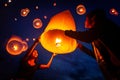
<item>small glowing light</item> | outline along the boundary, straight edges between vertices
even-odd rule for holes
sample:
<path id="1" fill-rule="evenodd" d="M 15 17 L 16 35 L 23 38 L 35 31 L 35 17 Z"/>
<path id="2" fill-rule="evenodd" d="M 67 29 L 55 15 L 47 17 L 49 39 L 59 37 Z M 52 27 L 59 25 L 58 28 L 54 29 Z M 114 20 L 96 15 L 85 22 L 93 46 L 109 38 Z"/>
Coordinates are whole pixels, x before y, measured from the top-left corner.
<path id="1" fill-rule="evenodd" d="M 17 18 L 14 18 L 15 21 L 17 21 Z"/>
<path id="2" fill-rule="evenodd" d="M 26 38 L 26 41 L 29 41 L 29 38 Z"/>
<path id="3" fill-rule="evenodd" d="M 34 41 L 37 39 L 33 38 L 33 42 Z"/>
<path id="4" fill-rule="evenodd" d="M 13 48 L 16 52 L 18 50 L 18 46 L 16 45 L 14 45 Z"/>
<path id="5" fill-rule="evenodd" d="M 21 9 L 21 14 L 20 12 L 21 16 L 26 17 L 30 11 L 28 8 L 24 8 L 26 9 Z"/>
<path id="6" fill-rule="evenodd" d="M 77 14 L 82 15 L 86 13 L 86 9 L 84 5 L 80 4 L 76 7 L 76 10 Z"/>
<path id="7" fill-rule="evenodd" d="M 55 3 L 54 1 L 53 6 L 56 6 L 56 2 Z"/>
<path id="8" fill-rule="evenodd" d="M 56 42 L 56 47 L 62 46 L 61 45 L 61 39 L 60 38 L 56 38 L 55 44 Z"/>
<path id="9" fill-rule="evenodd" d="M 13 1 L 9 0 L 8 0 L 9 3 Z"/>
<path id="10" fill-rule="evenodd" d="M 38 9 L 40 7 L 36 6 L 35 9 Z"/>
<path id="11" fill-rule="evenodd" d="M 4 6 L 7 7 L 8 5 L 9 4 L 5 3 Z"/>
<path id="12" fill-rule="evenodd" d="M 113 15 L 118 16 L 119 13 L 118 12 L 115 8 L 111 8 L 109 12 L 112 16 Z"/>
<path id="13" fill-rule="evenodd" d="M 33 20 L 33 27 L 37 29 L 41 28 L 43 24 L 42 23 L 41 19 L 37 18 Z"/>
<path id="14" fill-rule="evenodd" d="M 47 16 L 44 16 L 44 19 L 47 19 Z"/>

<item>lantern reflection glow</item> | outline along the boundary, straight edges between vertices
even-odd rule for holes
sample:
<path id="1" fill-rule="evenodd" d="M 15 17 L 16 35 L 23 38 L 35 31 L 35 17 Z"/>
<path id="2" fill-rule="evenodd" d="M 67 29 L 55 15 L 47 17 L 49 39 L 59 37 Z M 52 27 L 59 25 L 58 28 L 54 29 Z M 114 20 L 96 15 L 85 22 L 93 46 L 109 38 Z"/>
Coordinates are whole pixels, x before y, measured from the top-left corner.
<path id="1" fill-rule="evenodd" d="M 110 12 L 111 16 L 112 15 L 118 16 L 119 13 L 118 12 L 115 8 L 111 8 L 109 12 Z"/>

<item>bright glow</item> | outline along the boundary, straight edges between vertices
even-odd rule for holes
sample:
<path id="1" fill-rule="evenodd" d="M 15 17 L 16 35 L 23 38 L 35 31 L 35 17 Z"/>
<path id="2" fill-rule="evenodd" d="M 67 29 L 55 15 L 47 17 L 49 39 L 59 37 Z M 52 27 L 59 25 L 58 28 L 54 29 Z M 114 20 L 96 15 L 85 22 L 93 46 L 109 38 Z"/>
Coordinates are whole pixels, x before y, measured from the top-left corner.
<path id="1" fill-rule="evenodd" d="M 14 18 L 15 21 L 17 21 L 17 18 Z"/>
<path id="2" fill-rule="evenodd" d="M 8 0 L 9 3 L 13 1 L 9 0 Z"/>
<path id="3" fill-rule="evenodd" d="M 39 9 L 38 5 L 37 7 L 36 5 L 35 9 Z"/>
<path id="4" fill-rule="evenodd" d="M 15 44 L 13 47 L 13 48 L 15 51 L 18 50 L 18 46 Z"/>
<path id="5" fill-rule="evenodd" d="M 21 40 L 21 38 L 17 36 L 12 36 L 8 41 L 6 45 L 6 50 L 7 50 L 9 54 L 14 55 L 18 55 L 22 53 L 22 52 L 27 50 L 28 48 L 28 46 L 26 42 Z"/>
<path id="6" fill-rule="evenodd" d="M 26 17 L 30 11 L 28 8 L 24 8 L 26 9 L 21 9 L 21 12 L 20 13 L 22 17 Z"/>
<path id="7" fill-rule="evenodd" d="M 56 47 L 62 46 L 61 45 L 61 39 L 60 38 L 56 38 L 55 43 L 56 43 Z"/>
<path id="8" fill-rule="evenodd" d="M 47 16 L 44 16 L 44 19 L 47 19 Z"/>
<path id="9" fill-rule="evenodd" d="M 42 23 L 41 19 L 37 18 L 33 20 L 33 27 L 37 29 L 41 28 L 43 24 Z"/>
<path id="10" fill-rule="evenodd" d="M 54 1 L 53 6 L 56 6 L 56 2 L 55 3 Z"/>
<path id="11" fill-rule="evenodd" d="M 111 8 L 109 12 L 112 16 L 113 15 L 118 16 L 119 13 L 118 12 L 115 8 Z"/>
<path id="12" fill-rule="evenodd" d="M 34 41 L 37 39 L 33 38 L 33 42 Z"/>
<path id="13" fill-rule="evenodd" d="M 76 10 L 77 14 L 82 15 L 86 13 L 86 9 L 84 5 L 80 4 L 76 7 Z"/>
<path id="14" fill-rule="evenodd" d="M 64 30 L 71 30 L 76 31 L 76 27 L 75 24 L 74 19 L 70 11 L 69 10 L 65 10 L 65 11 L 59 13 L 53 16 L 50 20 L 50 21 L 44 31 L 41 35 L 40 37 L 41 37 L 39 41 L 41 42 L 41 44 L 43 47 L 44 48 L 50 52 L 58 54 L 66 54 L 72 52 L 76 49 L 77 45 L 77 41 L 74 39 L 69 37 L 64 34 Z"/>
<path id="15" fill-rule="evenodd" d="M 7 7 L 8 5 L 9 4 L 5 3 L 4 6 Z"/>
<path id="16" fill-rule="evenodd" d="M 29 38 L 26 38 L 26 41 L 29 41 Z"/>

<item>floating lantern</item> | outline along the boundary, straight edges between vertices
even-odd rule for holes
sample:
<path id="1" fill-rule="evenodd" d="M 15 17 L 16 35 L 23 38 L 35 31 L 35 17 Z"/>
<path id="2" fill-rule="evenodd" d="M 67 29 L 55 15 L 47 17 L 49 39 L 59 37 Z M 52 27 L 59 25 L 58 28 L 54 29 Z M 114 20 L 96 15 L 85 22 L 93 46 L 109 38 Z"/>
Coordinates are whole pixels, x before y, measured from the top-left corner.
<path id="1" fill-rule="evenodd" d="M 56 2 L 55 3 L 54 1 L 53 6 L 56 6 Z"/>
<path id="2" fill-rule="evenodd" d="M 47 19 L 47 16 L 44 16 L 44 19 Z"/>
<path id="3" fill-rule="evenodd" d="M 77 45 L 77 41 L 76 40 L 65 35 L 64 32 L 66 30 L 71 30 L 76 31 L 76 28 L 74 20 L 72 15 L 69 10 L 66 10 L 62 12 L 57 14 L 50 19 L 50 21 L 44 31 L 41 35 L 41 37 L 39 41 L 40 41 L 42 46 L 47 50 L 50 52 L 58 54 L 66 54 L 72 52 L 76 49 Z"/>
<path id="4" fill-rule="evenodd" d="M 42 23 L 41 19 L 37 18 L 33 20 L 33 27 L 37 29 L 41 28 L 42 27 Z"/>
<path id="5" fill-rule="evenodd" d="M 28 46 L 26 42 L 24 41 L 21 43 L 23 44 L 23 48 L 22 51 L 26 51 L 28 48 Z"/>
<path id="6" fill-rule="evenodd" d="M 86 9 L 84 5 L 80 4 L 76 7 L 76 10 L 77 14 L 82 15 L 86 13 Z"/>
<path id="7" fill-rule="evenodd" d="M 35 8 L 36 10 L 40 8 L 38 7 L 37 5 Z"/>
<path id="8" fill-rule="evenodd" d="M 110 12 L 111 16 L 112 15 L 118 16 L 118 12 L 115 8 L 111 8 L 109 12 Z"/>
<path id="9" fill-rule="evenodd" d="M 26 17 L 30 11 L 28 8 L 24 8 L 26 9 L 21 9 L 21 14 L 20 12 L 21 16 Z"/>
<path id="10" fill-rule="evenodd" d="M 28 46 L 26 42 L 21 40 L 22 39 L 17 36 L 12 36 L 14 37 L 11 37 L 7 43 L 6 47 L 6 51 L 7 50 L 9 54 L 14 55 L 18 55 L 22 53 L 22 52 L 27 50 L 28 48 Z"/>

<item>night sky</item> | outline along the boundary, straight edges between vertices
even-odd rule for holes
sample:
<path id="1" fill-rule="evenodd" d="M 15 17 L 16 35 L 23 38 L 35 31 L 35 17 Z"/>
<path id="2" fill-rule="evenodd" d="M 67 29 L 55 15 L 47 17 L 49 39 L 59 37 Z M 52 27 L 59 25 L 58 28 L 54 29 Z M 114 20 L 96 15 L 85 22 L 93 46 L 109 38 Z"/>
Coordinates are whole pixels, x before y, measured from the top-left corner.
<path id="1" fill-rule="evenodd" d="M 30 47 L 34 42 L 33 38 L 34 39 L 36 38 L 42 33 L 49 22 L 51 17 L 65 10 L 70 10 L 74 18 L 77 30 L 85 30 L 84 27 L 85 15 L 92 10 L 97 8 L 101 8 L 105 10 L 107 14 L 107 17 L 114 21 L 115 23 L 119 25 L 120 20 L 120 16 L 119 14 L 116 16 L 109 13 L 110 8 L 115 8 L 120 14 L 120 0 L 0 0 L 0 80 L 12 80 L 12 78 L 18 70 L 19 62 L 26 52 L 26 51 L 23 52 L 19 55 L 14 56 L 9 54 L 6 50 L 6 44 L 9 39 L 12 35 L 15 35 L 21 37 L 23 41 L 24 40 L 29 39 L 29 41 L 25 41 L 28 43 L 28 47 Z M 34 80 L 104 80 L 103 76 L 100 70 L 96 61 L 90 56 L 78 49 L 75 50 L 75 51 L 68 54 L 60 55 L 58 55 L 54 58 L 52 63 L 49 69 L 41 70 L 42 69 L 37 70 L 34 76 Z M 39 54 L 39 59 L 38 63 L 42 64 L 48 62 L 51 56 L 51 53 L 46 50 L 40 44 L 35 48 L 38 50 Z M 76 12 L 76 8 L 79 4 L 83 4 L 86 8 L 86 13 L 82 15 L 77 14 Z M 40 18 L 42 21 L 42 27 L 38 29 L 33 28 L 33 20 L 36 18 Z M 30 11 L 28 15 L 24 17 L 20 15 L 20 10 L 25 8 L 28 8 Z M 81 42 L 84 45 L 88 48 L 92 50 L 91 45 L 87 43 Z M 45 20 L 44 16 L 48 16 Z M 56 3 L 56 6 L 54 6 L 54 3 Z M 35 9 L 37 5 L 38 9 Z M 7 4 L 7 6 L 4 5 Z M 7 2 L 10 1 L 12 2 Z"/>

